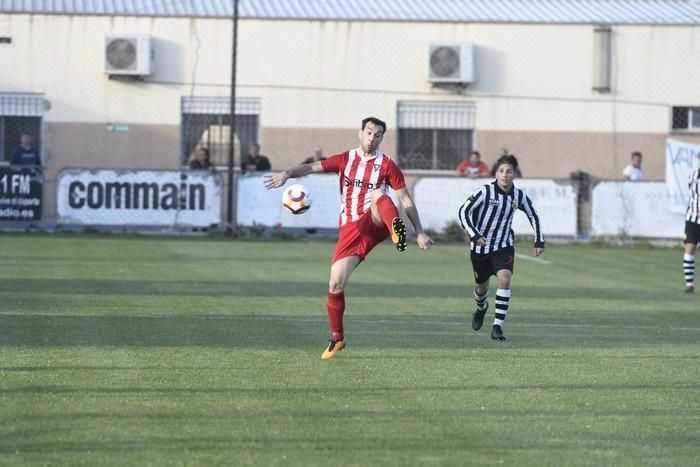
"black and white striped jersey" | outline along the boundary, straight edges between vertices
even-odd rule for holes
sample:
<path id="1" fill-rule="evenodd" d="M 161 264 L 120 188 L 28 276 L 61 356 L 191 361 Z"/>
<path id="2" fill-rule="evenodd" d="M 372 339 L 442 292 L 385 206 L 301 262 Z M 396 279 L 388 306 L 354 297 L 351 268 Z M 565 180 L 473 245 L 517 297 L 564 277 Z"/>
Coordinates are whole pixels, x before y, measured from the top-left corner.
<path id="1" fill-rule="evenodd" d="M 471 250 L 479 254 L 484 254 L 514 245 L 512 226 L 513 216 L 518 208 L 527 215 L 535 233 L 535 247 L 544 247 L 544 240 L 539 217 L 530 198 L 524 191 L 514 186 L 506 194 L 495 181 L 481 187 L 478 191 L 474 192 L 459 209 L 459 219 L 463 229 L 469 236 L 471 240 Z M 474 243 L 481 237 L 485 237 L 487 243 L 483 246 L 479 246 Z"/>
<path id="2" fill-rule="evenodd" d="M 700 224 L 700 169 L 696 169 L 689 175 L 689 201 L 685 219 L 690 222 L 696 223 Z"/>

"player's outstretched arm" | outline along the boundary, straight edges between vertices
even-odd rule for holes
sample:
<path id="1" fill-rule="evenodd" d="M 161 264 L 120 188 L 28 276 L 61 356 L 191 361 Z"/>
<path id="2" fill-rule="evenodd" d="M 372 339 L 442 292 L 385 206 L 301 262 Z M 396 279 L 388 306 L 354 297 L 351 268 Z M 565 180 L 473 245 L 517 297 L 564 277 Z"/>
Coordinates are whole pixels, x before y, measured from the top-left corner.
<path id="1" fill-rule="evenodd" d="M 426 250 L 430 248 L 433 243 L 433 241 L 428 235 L 423 232 L 421 232 L 416 234 L 416 241 L 418 245 L 421 249 Z"/>
<path id="2" fill-rule="evenodd" d="M 290 178 L 297 178 L 302 177 L 311 173 L 319 172 L 323 171 L 323 169 L 321 161 L 317 161 L 305 164 L 301 164 L 275 175 L 264 175 L 264 184 L 267 189 L 272 189 L 277 188 L 285 184 L 286 181 Z"/>
<path id="3" fill-rule="evenodd" d="M 421 249 L 428 250 L 433 243 L 433 241 L 423 230 L 419 215 L 411 196 L 406 187 L 395 191 L 403 207 L 405 212 L 412 224 L 416 233 L 416 242 Z"/>

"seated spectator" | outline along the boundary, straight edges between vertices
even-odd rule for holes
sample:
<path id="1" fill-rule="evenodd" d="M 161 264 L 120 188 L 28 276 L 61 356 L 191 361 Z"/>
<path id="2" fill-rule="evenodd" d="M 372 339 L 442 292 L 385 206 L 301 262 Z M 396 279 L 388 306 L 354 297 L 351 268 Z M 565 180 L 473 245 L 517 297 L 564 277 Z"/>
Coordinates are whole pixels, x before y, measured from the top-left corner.
<path id="1" fill-rule="evenodd" d="M 641 167 L 642 159 L 642 155 L 640 151 L 635 151 L 631 153 L 631 160 L 630 164 L 626 166 L 623 170 L 623 175 L 627 181 L 640 181 L 644 180 L 644 173 Z"/>
<path id="2" fill-rule="evenodd" d="M 456 169 L 458 175 L 473 178 L 483 177 L 489 175 L 489 170 L 487 165 L 481 161 L 481 156 L 479 152 L 474 149 L 470 154 L 469 158 L 460 162 Z"/>
<path id="3" fill-rule="evenodd" d="M 210 158 L 210 154 L 207 148 L 200 146 L 195 151 L 190 158 L 189 163 L 189 167 L 192 169 L 211 169 L 212 167 Z"/>
<path id="4" fill-rule="evenodd" d="M 501 155 L 510 155 L 515 163 L 514 168 L 514 178 L 522 178 L 522 174 L 519 165 L 519 163 L 515 155 L 511 154 L 505 153 L 502 151 Z M 497 163 L 495 163 L 492 167 L 490 173 L 491 177 L 495 177 L 497 169 Z"/>
<path id="5" fill-rule="evenodd" d="M 322 149 L 321 148 L 317 146 L 314 150 L 314 155 L 305 159 L 303 162 L 304 164 L 327 159 L 323 155 Z"/>
<path id="6" fill-rule="evenodd" d="M 30 135 L 24 132 L 21 136 L 19 145 L 15 149 L 10 160 L 10 165 L 21 165 L 38 166 L 41 164 L 40 159 L 39 152 L 32 144 L 32 139 Z"/>
<path id="7" fill-rule="evenodd" d="M 265 156 L 260 154 L 260 144 L 254 143 L 250 145 L 248 156 L 241 162 L 241 171 L 244 173 L 251 171 L 267 171 L 271 169 L 271 165 L 269 159 Z"/>

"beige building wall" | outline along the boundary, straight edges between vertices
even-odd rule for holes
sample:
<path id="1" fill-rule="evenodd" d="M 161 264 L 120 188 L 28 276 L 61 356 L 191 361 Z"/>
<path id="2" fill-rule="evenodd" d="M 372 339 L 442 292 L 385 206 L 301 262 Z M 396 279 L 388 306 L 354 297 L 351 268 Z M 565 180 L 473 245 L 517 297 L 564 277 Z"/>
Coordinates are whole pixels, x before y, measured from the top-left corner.
<path id="1" fill-rule="evenodd" d="M 603 95 L 592 91 L 593 25 L 486 24 L 314 21 L 243 19 L 239 26 L 237 96 L 260 99 L 260 144 L 276 170 L 286 168 L 308 157 L 316 145 L 333 154 L 354 146 L 360 119 L 371 114 L 385 119 L 390 127 L 382 149 L 395 154 L 397 105 L 399 101 L 463 102 L 475 105 L 474 144 L 491 163 L 502 146 L 519 156 L 526 176 L 567 177 L 572 170 L 585 170 L 597 177 L 618 178 L 632 150 L 642 150 L 647 177 L 658 180 L 664 177 L 664 140 L 670 133 L 671 106 L 697 105 L 697 84 L 700 80 L 700 26 L 613 26 L 613 93 Z M 180 104 L 183 96 L 229 97 L 231 66 L 231 20 L 226 18 L 167 18 L 12 14 L 0 16 L 0 31 L 13 39 L 11 44 L 0 44 L 0 63 L 22 64 L 1 69 L 0 91 L 42 93 L 51 106 L 44 116 L 45 128 L 46 174 L 49 181 L 64 167 L 175 168 L 180 164 Z M 108 78 L 102 71 L 103 35 L 107 33 L 149 33 L 153 39 L 156 71 L 141 81 Z M 443 41 L 467 41 L 476 44 L 476 81 L 468 86 L 433 86 L 427 79 L 429 43 Z M 109 124 L 128 127 L 128 132 L 106 132 Z M 671 135 L 698 143 L 698 134 Z"/>
<path id="2" fill-rule="evenodd" d="M 658 107 L 693 102 L 697 94 L 691 84 L 700 81 L 700 26 L 613 26 L 614 94 L 598 94 L 592 91 L 593 25 L 396 23 L 392 22 L 290 21 L 243 19 L 239 25 L 238 68 L 239 96 L 259 97 L 264 101 L 263 126 L 344 128 L 354 126 L 359 114 L 383 114 L 392 125 L 398 99 L 486 101 L 490 106 L 480 105 L 477 125 L 487 129 L 610 130 L 607 104 L 616 103 L 616 128 L 622 131 L 668 130 L 668 115 Z M 12 44 L 0 46 L 2 63 L 23 63 L 3 70 L 2 85 L 3 92 L 44 92 L 52 103 L 51 121 L 121 121 L 164 124 L 178 122 L 181 95 L 227 96 L 230 90 L 231 20 L 213 19 L 47 15 L 4 15 L 0 20 L 2 30 L 13 38 Z M 127 82 L 108 79 L 101 70 L 104 33 L 151 33 L 154 43 L 157 71 L 142 82 Z M 463 89 L 434 88 L 427 80 L 428 44 L 443 41 L 468 41 L 476 44 L 476 82 Z"/>
<path id="3" fill-rule="evenodd" d="M 49 156 L 44 162 L 44 184 L 43 214 L 45 218 L 54 219 L 56 214 L 56 180 L 61 170 L 69 168 L 108 169 L 177 169 L 181 167 L 179 157 L 179 127 L 171 125 L 123 125 L 118 126 L 92 123 L 57 122 L 48 124 L 44 141 L 45 155 Z"/>
<path id="4" fill-rule="evenodd" d="M 475 133 L 475 146 L 481 152 L 483 160 L 489 165 L 495 162 L 503 147 L 516 154 L 525 177 L 569 178 L 571 173 L 580 170 L 599 178 L 622 179 L 622 170 L 629 162 L 631 152 L 641 149 L 644 154 L 643 167 L 649 180 L 663 180 L 665 175 L 665 144 L 668 134 L 638 133 L 620 133 L 613 135 L 606 133 L 496 131 L 482 130 Z M 273 170 L 283 170 L 291 167 L 310 155 L 312 141 L 318 141 L 326 154 L 341 152 L 357 145 L 357 132 L 352 130 L 327 129 L 323 131 L 275 128 L 264 130 L 264 140 L 268 142 L 263 152 L 270 157 Z M 381 149 L 396 158 L 396 134 L 390 127 Z M 672 137 L 694 144 L 700 144 L 700 136 L 674 135 Z M 298 141 L 290 145 L 289 141 Z M 304 157 L 296 157 L 307 153 Z"/>

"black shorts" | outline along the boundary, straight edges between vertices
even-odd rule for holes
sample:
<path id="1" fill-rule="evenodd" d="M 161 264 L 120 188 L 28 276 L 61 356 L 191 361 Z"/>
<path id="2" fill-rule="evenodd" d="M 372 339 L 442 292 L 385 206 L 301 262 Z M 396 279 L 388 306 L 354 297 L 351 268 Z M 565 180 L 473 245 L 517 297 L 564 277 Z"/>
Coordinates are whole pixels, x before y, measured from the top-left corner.
<path id="1" fill-rule="evenodd" d="M 471 259 L 476 283 L 483 283 L 489 280 L 490 276 L 495 274 L 499 271 L 505 269 L 513 272 L 515 254 L 514 247 L 511 246 L 492 252 L 485 254 L 478 254 L 471 251 Z"/>
<path id="2" fill-rule="evenodd" d="M 685 226 L 685 239 L 684 243 L 688 243 L 697 244 L 700 242 L 700 224 L 694 223 L 695 222 L 686 221 Z"/>

